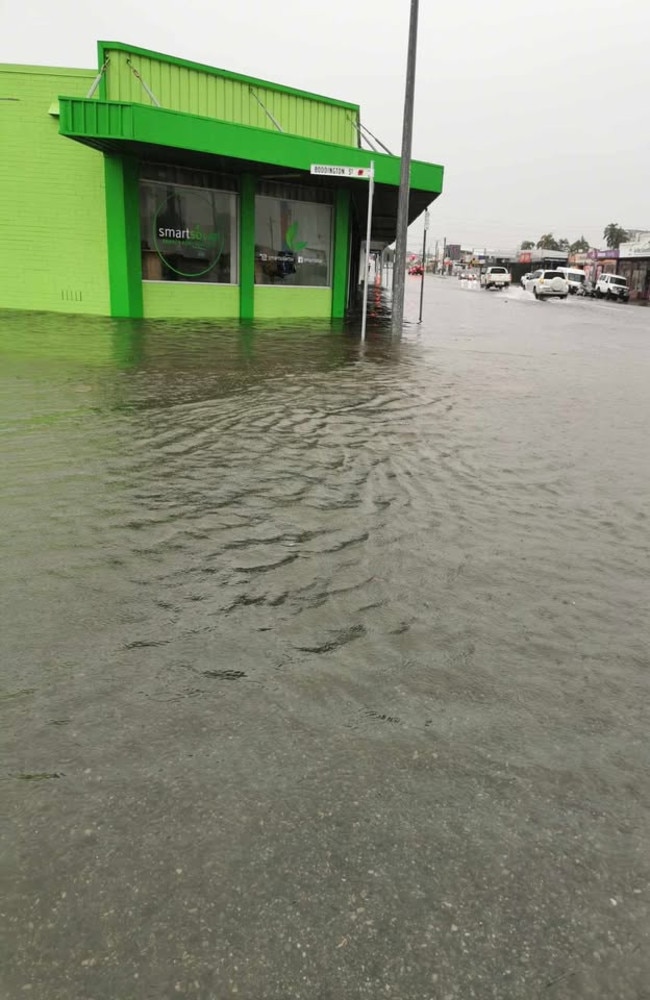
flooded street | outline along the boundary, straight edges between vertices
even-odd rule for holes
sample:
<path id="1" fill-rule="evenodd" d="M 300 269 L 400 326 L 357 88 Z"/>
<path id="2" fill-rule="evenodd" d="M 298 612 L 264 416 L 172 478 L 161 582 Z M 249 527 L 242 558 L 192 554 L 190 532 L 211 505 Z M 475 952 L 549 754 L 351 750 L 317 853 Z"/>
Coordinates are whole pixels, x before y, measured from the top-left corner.
<path id="1" fill-rule="evenodd" d="M 164 1000 L 168 998 L 478 1000 L 639 1000 L 650 996 L 649 504 L 650 310 L 582 300 L 540 303 L 516 288 L 507 293 L 474 292 L 452 279 L 427 278 L 422 326 L 415 324 L 419 283 L 409 278 L 406 335 L 397 345 L 373 314 L 365 346 L 351 330 L 309 326 L 214 329 L 209 323 L 153 323 L 14 314 L 0 316 L 2 608 L 0 714 L 3 744 L 4 1000 Z"/>

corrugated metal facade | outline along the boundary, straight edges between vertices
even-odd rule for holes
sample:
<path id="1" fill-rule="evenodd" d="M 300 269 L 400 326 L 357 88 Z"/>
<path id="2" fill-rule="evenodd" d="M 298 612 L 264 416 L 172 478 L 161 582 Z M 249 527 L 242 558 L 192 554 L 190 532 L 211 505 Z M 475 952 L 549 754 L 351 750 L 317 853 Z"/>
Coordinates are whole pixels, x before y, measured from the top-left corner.
<path id="1" fill-rule="evenodd" d="M 105 97 L 111 101 L 151 104 L 151 100 L 135 70 L 163 108 L 275 131 L 275 126 L 259 104 L 258 99 L 287 133 L 357 147 L 356 120 L 358 116 L 356 109 L 301 95 L 214 70 L 195 68 L 151 54 L 147 55 L 106 48 L 103 53 L 109 57 L 105 75 Z"/>

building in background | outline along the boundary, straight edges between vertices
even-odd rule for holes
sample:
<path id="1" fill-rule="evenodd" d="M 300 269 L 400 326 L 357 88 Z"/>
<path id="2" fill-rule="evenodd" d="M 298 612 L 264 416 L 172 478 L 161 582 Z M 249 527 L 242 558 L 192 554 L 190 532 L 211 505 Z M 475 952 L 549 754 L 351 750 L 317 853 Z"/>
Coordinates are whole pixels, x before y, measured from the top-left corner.
<path id="1" fill-rule="evenodd" d="M 368 182 L 341 176 L 313 176 L 312 163 L 365 168 L 374 160 L 376 182 L 371 245 L 388 246 L 395 238 L 400 157 L 360 149 L 360 111 L 356 105 L 118 43 L 100 41 L 95 71 L 21 66 L 0 66 L 0 87 L 3 145 L 0 161 L 0 213 L 10 221 L 0 246 L 0 307 L 134 317 L 288 318 L 292 317 L 342 317 L 356 293 L 361 245 L 365 236 Z M 409 223 L 442 192 L 443 169 L 436 164 L 412 161 Z"/>
<path id="2" fill-rule="evenodd" d="M 588 255 L 587 251 L 577 251 L 568 255 L 568 266 L 578 269 L 585 270 L 588 260 Z"/>
<path id="3" fill-rule="evenodd" d="M 625 231 L 628 238 L 626 242 L 638 242 L 646 239 L 650 239 L 650 230 L 646 229 L 626 229 Z"/>
<path id="4" fill-rule="evenodd" d="M 601 250 L 592 247 L 587 253 L 587 261 L 585 267 L 585 271 L 587 275 L 587 279 L 595 284 L 601 274 L 616 274 L 618 269 L 619 253 L 618 249 L 612 248 Z"/>
<path id="5" fill-rule="evenodd" d="M 568 264 L 568 254 L 564 251 L 556 251 L 540 248 L 532 248 L 527 250 L 518 250 L 513 254 L 511 253 L 507 261 L 499 261 L 499 263 L 506 263 L 510 270 L 513 282 L 518 283 L 524 274 L 539 269 L 549 269 Z"/>
<path id="6" fill-rule="evenodd" d="M 646 304 L 650 303 L 650 233 L 646 233 L 638 239 L 622 244 L 619 248 L 619 262 L 618 273 L 626 278 L 630 289 L 630 301 Z"/>

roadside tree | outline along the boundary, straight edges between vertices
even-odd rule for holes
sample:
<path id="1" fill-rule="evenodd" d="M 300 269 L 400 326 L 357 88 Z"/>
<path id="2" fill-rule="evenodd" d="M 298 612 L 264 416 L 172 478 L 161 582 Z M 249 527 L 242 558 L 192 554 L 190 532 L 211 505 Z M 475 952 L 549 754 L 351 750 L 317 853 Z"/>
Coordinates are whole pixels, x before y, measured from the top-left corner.
<path id="1" fill-rule="evenodd" d="M 627 231 L 625 230 L 616 223 L 610 223 L 605 228 L 603 232 L 603 236 L 606 241 L 608 247 L 612 249 L 617 249 L 623 243 L 627 241 L 628 237 Z"/>
<path id="2" fill-rule="evenodd" d="M 552 250 L 556 251 L 560 249 L 559 243 L 551 232 L 546 234 L 543 234 L 537 242 L 536 246 L 540 249 Z"/>
<path id="3" fill-rule="evenodd" d="M 588 251 L 590 247 L 589 243 L 582 234 L 581 237 L 570 244 L 569 249 L 571 253 L 580 253 Z"/>

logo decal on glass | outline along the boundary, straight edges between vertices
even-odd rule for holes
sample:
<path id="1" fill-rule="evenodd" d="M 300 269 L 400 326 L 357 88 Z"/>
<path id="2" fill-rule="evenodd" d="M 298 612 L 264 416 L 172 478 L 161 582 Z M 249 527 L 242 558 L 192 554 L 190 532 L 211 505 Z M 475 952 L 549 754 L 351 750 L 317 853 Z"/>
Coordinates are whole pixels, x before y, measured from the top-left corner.
<path id="1" fill-rule="evenodd" d="M 192 278 L 202 277 L 216 266 L 224 250 L 225 235 L 216 228 L 211 231 L 199 223 L 187 224 L 180 216 L 177 196 L 173 193 L 159 207 L 154 218 L 153 233 L 154 246 L 159 256 L 167 268 L 181 277 Z M 208 218 L 214 213 L 210 200 L 195 192 L 192 199 L 202 202 L 200 214 Z M 194 263 L 199 269 L 190 269 Z"/>
<path id="2" fill-rule="evenodd" d="M 289 250 L 297 254 L 307 246 L 307 241 L 297 241 L 298 229 L 298 222 L 294 221 L 287 229 L 285 238 L 286 244 Z"/>

